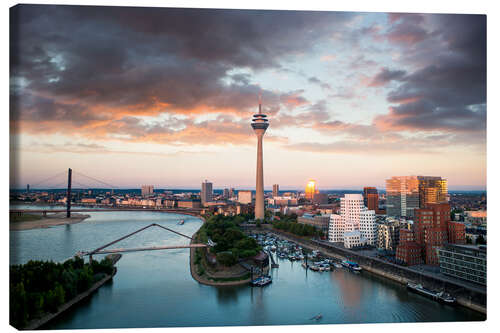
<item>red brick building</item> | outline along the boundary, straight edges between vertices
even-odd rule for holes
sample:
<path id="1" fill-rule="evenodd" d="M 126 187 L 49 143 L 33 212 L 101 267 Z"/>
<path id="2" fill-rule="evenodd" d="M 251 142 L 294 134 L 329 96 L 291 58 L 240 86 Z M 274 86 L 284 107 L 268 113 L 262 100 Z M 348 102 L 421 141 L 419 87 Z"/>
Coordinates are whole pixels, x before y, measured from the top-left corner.
<path id="1" fill-rule="evenodd" d="M 425 242 L 424 246 L 425 262 L 428 265 L 439 265 L 437 254 L 437 249 L 441 247 L 448 242 L 448 230 L 441 228 L 431 228 L 426 230 L 425 235 Z"/>
<path id="2" fill-rule="evenodd" d="M 378 211 L 378 202 L 379 198 L 377 189 L 374 187 L 364 187 L 363 193 L 364 205 L 368 208 L 366 209 L 371 210 Z"/>
<path id="3" fill-rule="evenodd" d="M 415 242 L 415 236 L 412 230 L 406 229 L 400 229 L 400 235 L 399 244 L 396 250 L 396 259 L 404 263 L 409 266 L 423 263 L 422 262 L 422 250 L 420 245 Z"/>
<path id="4" fill-rule="evenodd" d="M 460 223 L 450 221 L 450 206 L 446 203 L 432 203 L 427 205 L 423 208 L 415 209 L 414 226 L 413 231 L 414 243 L 420 248 L 421 262 L 430 265 L 438 265 L 437 249 L 448 243 L 465 244 L 465 225 Z M 400 250 L 398 246 L 395 257 L 409 265 L 419 262 L 410 256 L 417 252 L 414 248 L 414 244 L 410 241 L 411 237 L 407 231 L 400 235 Z M 408 242 L 401 243 L 403 236 Z M 414 251 L 410 253 L 410 248 Z"/>
<path id="5" fill-rule="evenodd" d="M 465 224 L 463 223 L 450 221 L 449 223 L 448 221 L 448 239 L 449 243 L 458 244 L 466 244 L 465 231 Z"/>
<path id="6" fill-rule="evenodd" d="M 429 204 L 424 208 L 415 209 L 414 228 L 416 242 L 422 247 L 425 263 L 429 265 L 438 265 L 437 253 L 437 249 L 448 242 L 448 223 L 450 220 L 450 206 L 446 203 L 436 204 Z"/>

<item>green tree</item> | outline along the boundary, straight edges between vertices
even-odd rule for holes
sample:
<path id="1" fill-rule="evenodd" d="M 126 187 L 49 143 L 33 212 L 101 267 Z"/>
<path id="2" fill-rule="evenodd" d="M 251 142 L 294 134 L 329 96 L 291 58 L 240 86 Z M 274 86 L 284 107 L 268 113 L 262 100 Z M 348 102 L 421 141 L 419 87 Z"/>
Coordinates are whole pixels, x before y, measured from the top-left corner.
<path id="1" fill-rule="evenodd" d="M 12 325 L 16 327 L 22 327 L 26 325 L 28 321 L 28 316 L 27 295 L 24 286 L 25 285 L 21 282 L 12 287 L 11 283 L 10 304 L 10 320 Z"/>
<path id="2" fill-rule="evenodd" d="M 237 260 L 237 258 L 229 251 L 225 251 L 227 252 L 221 252 L 217 254 L 216 258 L 217 262 L 223 265 L 228 267 L 233 265 L 236 264 Z"/>

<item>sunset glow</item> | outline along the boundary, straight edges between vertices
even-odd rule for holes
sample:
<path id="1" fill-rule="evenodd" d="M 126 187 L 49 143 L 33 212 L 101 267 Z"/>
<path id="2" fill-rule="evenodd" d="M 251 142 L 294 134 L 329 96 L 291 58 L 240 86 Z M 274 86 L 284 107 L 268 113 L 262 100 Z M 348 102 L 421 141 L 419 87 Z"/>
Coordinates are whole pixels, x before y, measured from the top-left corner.
<path id="1" fill-rule="evenodd" d="M 270 124 L 266 133 L 264 151 L 264 182 L 266 190 L 273 184 L 280 184 L 280 189 L 304 188 L 312 175 L 319 189 L 341 188 L 384 187 L 385 178 L 402 175 L 434 175 L 446 178 L 450 189 L 486 189 L 486 17 L 481 15 L 409 14 L 198 9 L 54 6 L 23 5 L 11 12 L 11 40 L 11 188 L 22 188 L 71 167 L 121 187 L 138 187 L 142 184 L 153 184 L 158 188 L 198 188 L 204 179 L 211 179 L 215 187 L 255 188 L 256 138 L 250 125 L 252 115 L 258 112 L 259 93 Z"/>

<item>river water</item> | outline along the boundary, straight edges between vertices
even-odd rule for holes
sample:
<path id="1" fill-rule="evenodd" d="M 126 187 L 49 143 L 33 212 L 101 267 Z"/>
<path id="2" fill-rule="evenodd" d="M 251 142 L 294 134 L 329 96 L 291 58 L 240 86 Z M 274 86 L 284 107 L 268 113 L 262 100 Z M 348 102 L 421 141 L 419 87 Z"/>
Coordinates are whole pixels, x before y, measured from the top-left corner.
<path id="1" fill-rule="evenodd" d="M 189 249 L 126 253 L 117 264 L 118 271 L 112 281 L 102 287 L 90 297 L 46 325 L 43 329 L 63 329 L 134 328 L 242 325 L 278 325 L 354 323 L 430 322 L 443 321 L 473 321 L 484 320 L 486 316 L 464 308 L 444 305 L 407 291 L 405 287 L 367 272 L 354 274 L 344 269 L 337 269 L 331 272 L 306 272 L 299 263 L 279 259 L 280 268 L 271 270 L 273 283 L 263 288 L 252 288 L 248 286 L 216 287 L 202 285 L 191 278 L 189 267 Z M 77 251 L 94 249 L 151 223 L 157 223 L 191 236 L 201 225 L 201 220 L 191 216 L 157 212 L 90 212 L 91 217 L 78 224 L 41 229 L 10 232 L 10 264 L 24 263 L 31 259 L 62 261 L 74 255 Z M 113 246 L 119 248 L 188 244 L 187 239 L 157 227 L 148 229 Z M 322 314 L 322 319 L 318 321 L 310 319 L 318 314 Z M 176 223 L 181 219 L 185 220 L 184 226 Z"/>

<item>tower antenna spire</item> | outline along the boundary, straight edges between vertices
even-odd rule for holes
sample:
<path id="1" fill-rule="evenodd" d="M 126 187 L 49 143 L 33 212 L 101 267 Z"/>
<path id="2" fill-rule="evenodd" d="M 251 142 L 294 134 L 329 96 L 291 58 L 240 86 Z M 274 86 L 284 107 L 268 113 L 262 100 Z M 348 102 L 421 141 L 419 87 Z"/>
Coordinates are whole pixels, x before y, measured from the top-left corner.
<path id="1" fill-rule="evenodd" d="M 262 114 L 261 106 L 262 102 L 262 96 L 260 92 L 259 95 L 259 114 Z"/>

